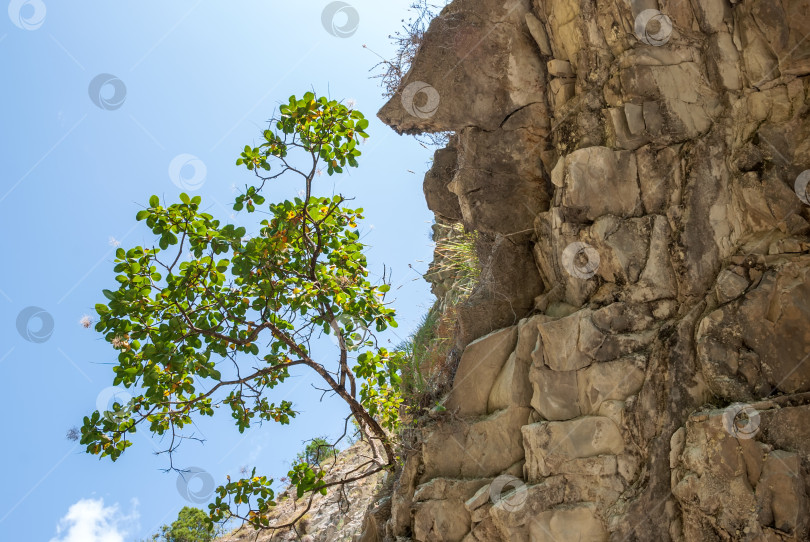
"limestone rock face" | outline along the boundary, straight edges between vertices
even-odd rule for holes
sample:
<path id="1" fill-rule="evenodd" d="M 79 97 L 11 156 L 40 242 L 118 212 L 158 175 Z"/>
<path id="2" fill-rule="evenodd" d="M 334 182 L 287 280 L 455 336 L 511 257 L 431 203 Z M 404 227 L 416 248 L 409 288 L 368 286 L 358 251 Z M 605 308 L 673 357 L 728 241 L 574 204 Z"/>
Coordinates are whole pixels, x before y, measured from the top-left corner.
<path id="1" fill-rule="evenodd" d="M 728 532 L 740 532 L 746 535 L 745 539 L 784 539 L 773 537 L 787 534 L 791 540 L 803 540 L 809 536 L 810 518 L 807 513 L 809 503 L 807 493 L 807 451 L 810 444 L 807 430 L 799 431 L 788 444 L 771 438 L 766 427 L 776 427 L 810 414 L 807 407 L 774 408 L 774 404 L 762 403 L 742 409 L 736 406 L 717 411 L 699 412 L 690 417 L 685 426 L 685 439 L 674 446 L 671 457 L 673 493 L 684 506 L 684 534 L 688 537 L 697 537 L 713 522 Z M 749 414 L 744 424 L 740 423 L 740 413 Z M 787 444 L 790 450 L 777 448 Z"/>
<path id="2" fill-rule="evenodd" d="M 752 400 L 775 392 L 790 393 L 810 391 L 810 363 L 803 363 L 808 354 L 807 348 L 810 343 L 810 257 L 797 255 L 781 258 L 768 265 L 763 261 L 759 271 L 755 271 L 756 283 L 752 285 L 744 269 L 741 274 L 729 272 L 718 277 L 718 297 L 723 300 L 736 293 L 734 298 L 707 315 L 699 324 L 697 332 L 698 353 L 708 384 L 717 395 L 733 401 Z"/>
<path id="3" fill-rule="evenodd" d="M 291 542 L 296 541 L 321 542 L 326 541 L 347 542 L 357 539 L 367 542 L 380 542 L 392 512 L 390 498 L 379 494 L 378 487 L 385 483 L 386 473 L 378 472 L 346 484 L 343 493 L 333 492 L 323 495 L 315 494 L 308 512 L 297 525 L 295 530 L 288 528 L 258 531 L 244 524 L 215 542 Z M 355 477 L 373 468 L 368 460 L 372 452 L 366 442 L 359 441 L 337 454 L 336 458 L 322 464 L 328 470 L 324 481 L 331 483 Z M 309 497 L 296 498 L 296 490 L 289 487 L 275 495 L 277 505 L 269 515 L 270 524 L 281 525 L 287 524 L 302 514 L 302 510 L 308 506 Z"/>
<path id="4" fill-rule="evenodd" d="M 491 386 L 502 371 L 515 347 L 517 338 L 518 327 L 514 326 L 491 333 L 469 344 L 462 355 L 455 377 L 454 384 L 447 402 L 447 407 L 458 411 L 460 415 L 483 414 L 487 412 L 488 399 L 491 392 Z"/>
<path id="5" fill-rule="evenodd" d="M 556 474 L 591 474 L 596 476 L 615 474 L 617 466 L 615 456 L 624 450 L 624 441 L 622 435 L 615 422 L 608 418 L 599 416 L 587 416 L 564 422 L 541 422 L 522 427 L 524 446 L 527 452 L 526 475 L 531 482 Z"/>
<path id="6" fill-rule="evenodd" d="M 592 221 L 607 214 L 627 217 L 640 215 L 641 209 L 640 193 L 635 155 L 627 151 L 614 151 L 609 148 L 596 146 L 580 149 L 560 159 L 552 172 L 552 182 L 561 189 L 560 210 L 568 216 L 579 217 L 586 221 Z"/>
<path id="7" fill-rule="evenodd" d="M 439 223 L 456 222 L 479 233 L 483 279 L 457 313 L 456 348 L 460 358 L 442 418 L 419 429 L 423 437 L 404 463 L 383 537 L 389 540 L 538 541 L 810 541 L 810 53 L 810 0 L 453 0 L 431 24 L 398 93 L 380 110 L 379 117 L 399 133 L 454 131 L 450 146 L 439 151 L 425 181 L 426 198 Z"/>

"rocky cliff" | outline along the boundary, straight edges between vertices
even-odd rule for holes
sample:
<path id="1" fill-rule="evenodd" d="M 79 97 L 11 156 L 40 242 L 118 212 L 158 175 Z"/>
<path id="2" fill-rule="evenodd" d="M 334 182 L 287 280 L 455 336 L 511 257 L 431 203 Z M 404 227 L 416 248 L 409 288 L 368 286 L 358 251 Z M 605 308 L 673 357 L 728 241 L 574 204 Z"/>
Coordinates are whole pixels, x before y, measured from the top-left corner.
<path id="1" fill-rule="evenodd" d="M 447 357 L 455 378 L 439 419 L 423 426 L 415 450 L 408 454 L 392 494 L 367 516 L 361 540 L 471 541 L 810 541 L 810 171 L 810 0 L 453 0 L 432 23 L 398 92 L 378 115 L 398 133 L 455 132 L 448 147 L 439 151 L 424 184 L 428 204 L 442 223 L 457 222 L 478 233 L 482 270 L 480 284 L 458 312 L 457 356 Z"/>
<path id="2" fill-rule="evenodd" d="M 360 479 L 344 484 L 341 489 L 336 488 L 325 496 L 317 494 L 296 498 L 295 489 L 289 487 L 276 497 L 277 505 L 269 519 L 273 526 L 295 524 L 291 527 L 258 531 L 243 525 L 215 542 L 288 542 L 292 541 L 309 542 L 349 542 L 360 529 L 364 520 L 364 513 L 378 491 L 386 492 L 383 473 L 379 472 L 363 477 L 359 476 L 372 469 L 373 453 L 365 441 L 358 441 L 333 458 L 323 461 L 320 467 L 326 471 L 325 479 L 327 483 L 358 477 Z"/>

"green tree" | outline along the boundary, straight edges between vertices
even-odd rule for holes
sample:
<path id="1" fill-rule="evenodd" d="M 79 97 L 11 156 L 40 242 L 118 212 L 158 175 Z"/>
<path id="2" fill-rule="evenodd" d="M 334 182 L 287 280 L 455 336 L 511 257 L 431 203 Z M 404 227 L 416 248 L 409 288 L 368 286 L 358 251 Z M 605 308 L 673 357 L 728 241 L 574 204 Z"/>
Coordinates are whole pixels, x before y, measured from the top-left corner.
<path id="1" fill-rule="evenodd" d="M 324 461 L 335 457 L 339 454 L 337 448 L 322 437 L 316 437 L 307 443 L 303 451 L 298 454 L 296 462 L 299 463 L 304 462 L 310 465 L 319 465 Z"/>
<path id="2" fill-rule="evenodd" d="M 385 300 L 388 284 L 371 284 L 357 226 L 363 210 L 347 208 L 344 196 L 314 196 L 313 183 L 323 165 L 330 176 L 358 165 L 358 141 L 367 137 L 368 122 L 360 112 L 310 92 L 281 106 L 258 147 L 246 146 L 236 163 L 256 173 L 256 179 L 235 200 L 234 210 L 264 208 L 257 235 L 248 239 L 245 228 L 224 224 L 201 210 L 201 198 L 180 194 L 180 201 L 167 206 L 155 195 L 136 216 L 156 235 L 157 246 L 116 250 L 117 291 L 103 290 L 108 303 L 95 305 L 100 318 L 96 328 L 118 352 L 113 384 L 132 388 L 134 396 L 127 404 L 114 403 L 110 412 L 94 412 L 84 419 L 80 439 L 87 452 L 116 460 L 131 444 L 130 435 L 140 428 L 168 437 L 168 456 L 173 469 L 172 452 L 189 436 L 185 432 L 195 416 L 212 416 L 221 407 L 228 409 L 240 433 L 256 422 L 288 423 L 296 414 L 290 401 L 271 402 L 273 388 L 286 379 L 292 367 L 310 368 L 346 404 L 362 431 L 383 450 L 363 476 L 394 466 L 395 454 L 386 432 L 398 424 L 401 355 L 378 346 L 375 334 L 397 324 Z M 268 516 L 275 504 L 272 480 L 252 470 L 250 477 L 225 483 L 216 489 L 209 513 L 211 522 L 240 517 L 259 529 L 272 527 Z M 300 497 L 347 481 L 324 482 L 324 472 L 303 460 L 293 464 L 289 477 Z M 264 187 L 284 175 L 295 176 L 303 183 L 301 197 L 265 206 Z M 335 335 L 337 345 L 332 356 L 315 359 L 311 344 L 321 333 Z"/>
<path id="3" fill-rule="evenodd" d="M 222 534 L 222 529 L 209 529 L 211 527 L 208 516 L 203 510 L 192 507 L 185 507 L 178 513 L 178 519 L 170 525 L 163 525 L 159 533 L 152 536 L 147 542 L 210 542 Z"/>

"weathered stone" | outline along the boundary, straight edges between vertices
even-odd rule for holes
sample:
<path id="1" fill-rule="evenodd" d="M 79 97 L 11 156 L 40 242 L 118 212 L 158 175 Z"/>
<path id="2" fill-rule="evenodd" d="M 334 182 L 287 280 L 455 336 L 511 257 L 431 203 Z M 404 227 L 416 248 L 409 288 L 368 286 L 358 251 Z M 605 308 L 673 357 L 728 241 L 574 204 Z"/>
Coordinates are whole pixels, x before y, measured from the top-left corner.
<path id="1" fill-rule="evenodd" d="M 531 368 L 529 377 L 533 387 L 533 393 L 531 401 L 531 405 L 540 415 L 544 420 L 559 421 L 573 419 L 581 414 L 578 398 L 579 394 L 577 376 L 577 371 L 554 371 L 534 364 Z"/>
<path id="2" fill-rule="evenodd" d="M 591 228 L 591 233 L 600 256 L 597 274 L 606 280 L 612 282 L 634 283 L 638 281 L 647 260 L 650 247 L 650 240 L 651 220 L 647 218 L 621 220 L 614 216 L 608 215 L 597 219 Z"/>
<path id="3" fill-rule="evenodd" d="M 802 38 L 810 21 L 807 16 L 807 3 L 803 1 L 794 2 L 781 1 L 770 4 L 760 1 L 742 4 L 735 11 L 735 21 L 738 26 L 746 72 L 751 85 L 759 85 L 777 78 L 783 74 L 805 74 L 810 72 L 810 63 L 808 59 L 809 46 Z"/>
<path id="4" fill-rule="evenodd" d="M 411 506 L 415 490 L 421 456 L 415 453 L 408 456 L 402 468 L 401 473 L 394 486 L 391 499 L 391 516 L 389 523 L 395 536 L 403 536 L 411 529 Z"/>
<path id="5" fill-rule="evenodd" d="M 673 493 L 681 501 L 689 504 L 685 522 L 693 522 L 701 516 L 695 514 L 696 509 L 713 516 L 715 525 L 729 532 L 739 528 L 741 518 L 746 518 L 745 524 L 749 534 L 768 538 L 768 525 L 801 541 L 808 534 L 807 495 L 803 476 L 804 472 L 799 453 L 785 450 L 771 450 L 771 446 L 756 441 L 751 437 L 764 438 L 780 446 L 788 443 L 801 451 L 810 450 L 810 432 L 801 428 L 785 440 L 778 437 L 791 431 L 802 410 L 793 408 L 758 411 L 749 405 L 745 411 L 755 430 L 736 429 L 732 417 L 737 411 L 733 405 L 723 410 L 702 412 L 693 416 L 686 425 L 685 445 L 673 464 Z"/>
<path id="6" fill-rule="evenodd" d="M 619 216 L 637 216 L 640 212 L 640 201 L 635 156 L 628 151 L 617 152 L 605 147 L 590 147 L 573 152 L 564 158 L 562 205 L 580 214 L 583 219 L 592 220 L 606 214 L 613 214 Z M 610 189 L 606 192 L 603 182 L 608 181 Z"/>
<path id="7" fill-rule="evenodd" d="M 802 538 L 807 535 L 807 530 L 810 519 L 807 514 L 808 506 L 808 501 L 802 476 L 800 458 L 796 453 L 779 450 L 775 450 L 770 453 L 765 461 L 760 479 L 756 489 L 757 502 L 760 508 L 760 522 L 764 525 L 773 525 L 779 530 Z"/>
<path id="8" fill-rule="evenodd" d="M 516 353 L 512 353 L 498 375 L 492 388 L 488 402 L 488 412 L 492 412 L 512 406 L 526 407 L 530 405 L 532 397 L 532 385 L 528 375 L 531 358 L 519 360 Z"/>
<path id="9" fill-rule="evenodd" d="M 521 320 L 518 324 L 518 338 L 515 353 L 519 361 L 524 361 L 531 364 L 533 357 L 533 353 L 538 346 L 539 330 L 539 325 L 553 318 L 540 314 Z"/>
<path id="10" fill-rule="evenodd" d="M 417 502 L 414 507 L 413 534 L 415 540 L 421 542 L 460 542 L 470 530 L 470 517 L 468 512 L 456 502 L 447 500 Z"/>
<path id="11" fill-rule="evenodd" d="M 810 457 L 810 426 L 807 422 L 810 417 L 810 405 L 805 404 L 801 406 L 781 408 L 777 410 L 765 410 L 760 413 L 762 430 L 766 440 L 778 448 L 797 451 L 806 457 Z"/>
<path id="12" fill-rule="evenodd" d="M 478 489 L 478 491 L 464 503 L 465 508 L 470 512 L 472 512 L 485 504 L 490 501 L 489 492 L 489 485 L 487 484 Z"/>
<path id="13" fill-rule="evenodd" d="M 745 464 L 734 434 L 728 430 L 727 422 L 724 418 L 725 411 L 712 411 L 694 417 L 687 423 L 685 444 L 673 473 L 673 494 L 682 502 L 694 502 L 698 508 L 713 515 L 722 527 L 728 529 L 736 529 L 733 510 L 755 507 L 754 493 L 748 483 Z M 694 522 L 697 514 L 690 509 L 685 518 L 685 522 Z"/>
<path id="14" fill-rule="evenodd" d="M 708 57 L 711 62 L 710 66 L 716 74 L 723 87 L 729 90 L 739 90 L 741 87 L 741 74 L 739 68 L 739 54 L 730 34 L 725 32 L 721 32 L 711 36 L 709 53 Z"/>
<path id="15" fill-rule="evenodd" d="M 422 445 L 423 462 L 425 469 L 421 479 L 425 481 L 440 477 L 455 478 L 486 477 L 497 476 L 525 457 L 522 444 L 521 427 L 526 424 L 531 409 L 527 408 L 512 407 L 498 412 L 472 423 L 445 424 L 432 432 Z"/>
<path id="16" fill-rule="evenodd" d="M 651 311 L 652 307 L 647 304 L 637 304 L 622 302 L 616 302 L 594 311 L 591 317 L 592 322 L 603 332 L 621 333 L 626 332 L 638 332 L 649 328 L 653 323 L 653 317 Z"/>
<path id="17" fill-rule="evenodd" d="M 523 441 L 526 452 L 526 468 L 529 480 L 536 480 L 541 477 L 559 473 L 607 475 L 616 473 L 615 456 L 624 450 L 624 440 L 619 429 L 613 421 L 605 417 L 589 416 L 569 421 L 559 422 L 541 422 L 522 427 Z"/>
<path id="18" fill-rule="evenodd" d="M 528 421 L 530 408 L 513 407 L 494 414 L 478 422 L 471 425 L 467 434 L 464 450 L 459 452 L 463 455 L 461 470 L 461 477 L 469 477 L 494 476 L 505 471 L 512 465 L 524 458 L 524 450 L 522 444 L 520 428 Z"/>
<path id="19" fill-rule="evenodd" d="M 418 540 L 460 540 L 470 529 L 472 518 L 469 509 L 465 506 L 465 502 L 482 489 L 487 488 L 489 480 L 485 479 L 467 480 L 461 480 L 442 478 L 436 478 L 418 487 L 414 496 L 415 503 L 414 508 L 413 529 L 414 537 Z"/>
<path id="20" fill-rule="evenodd" d="M 605 113 L 609 122 L 608 126 L 610 130 L 610 139 L 615 142 L 615 146 L 621 149 L 630 150 L 637 149 L 649 141 L 647 135 L 646 137 L 642 106 L 637 106 L 637 110 L 630 104 L 625 104 L 624 108 L 615 107 L 607 109 Z"/>
<path id="21" fill-rule="evenodd" d="M 467 433 L 470 425 L 463 423 L 445 423 L 431 429 L 432 430 L 422 443 L 421 452 L 424 469 L 420 478 L 423 481 L 428 481 L 434 478 L 440 477 L 457 478 L 461 477 L 462 464 L 464 460 Z"/>
<path id="22" fill-rule="evenodd" d="M 718 276 L 715 288 L 715 292 L 718 302 L 722 304 L 726 303 L 741 296 L 749 286 L 749 279 L 727 269 L 722 271 Z"/>
<path id="23" fill-rule="evenodd" d="M 474 341 L 467 346 L 461 358 L 453 383 L 453 387 L 445 404 L 446 408 L 457 412 L 462 416 L 483 414 L 487 412 L 488 401 L 492 386 L 514 348 L 517 340 L 517 327 L 513 326 L 492 333 Z"/>
<path id="24" fill-rule="evenodd" d="M 548 86 L 552 103 L 553 109 L 556 112 L 560 111 L 565 104 L 575 96 L 575 84 L 572 80 L 564 79 L 553 79 Z"/>
<path id="25" fill-rule="evenodd" d="M 666 218 L 661 215 L 655 215 L 651 228 L 649 250 L 644 268 L 640 275 L 635 289 L 631 290 L 629 299 L 636 302 L 645 302 L 675 297 L 677 293 L 677 283 L 671 260 L 671 256 L 669 244 L 672 232 Z"/>
<path id="26" fill-rule="evenodd" d="M 810 351 L 810 269 L 805 262 L 810 262 L 806 256 L 790 259 L 780 266 L 767 270 L 755 288 L 711 313 L 699 323 L 697 333 L 699 358 L 713 392 L 730 400 L 744 401 L 766 396 L 773 390 L 788 392 L 810 391 L 810 363 L 805 363 Z"/>
<path id="27" fill-rule="evenodd" d="M 554 77 L 570 78 L 575 76 L 573 69 L 570 62 L 564 60 L 552 59 L 547 64 L 548 74 Z"/>
<path id="28" fill-rule="evenodd" d="M 604 505 L 609 505 L 617 501 L 627 487 L 622 477 L 615 474 L 604 476 L 599 476 L 584 474 L 574 476 L 570 475 L 564 475 L 565 487 L 564 503 L 591 502 L 598 502 Z"/>
<path id="29" fill-rule="evenodd" d="M 452 143 L 446 147 L 438 150 L 434 153 L 432 166 L 425 175 L 423 188 L 428 208 L 445 219 L 453 221 L 460 221 L 462 217 L 461 209 L 459 205 L 458 197 L 450 191 L 448 187 L 454 176 L 458 161 L 458 155 L 454 139 Z"/>
<path id="30" fill-rule="evenodd" d="M 607 400 L 623 400 L 639 391 L 644 381 L 644 367 L 635 359 L 625 359 L 610 362 L 598 363 L 577 372 L 577 376 L 580 408 L 583 414 L 589 414 L 597 412 L 602 403 Z"/>
<path id="31" fill-rule="evenodd" d="M 490 516 L 500 535 L 505 540 L 522 540 L 529 542 L 529 526 L 537 515 L 554 507 L 564 502 L 566 487 L 565 476 L 555 476 L 546 479 L 541 483 L 533 485 L 525 486 L 520 494 L 516 492 L 513 497 L 501 499 L 490 508 Z"/>
<path id="32" fill-rule="evenodd" d="M 681 165 L 678 153 L 678 146 L 666 147 L 659 149 L 647 145 L 635 151 L 637 162 L 637 166 L 642 202 L 646 213 L 660 213 L 669 205 L 671 194 L 679 183 L 681 172 Z"/>
<path id="33" fill-rule="evenodd" d="M 576 62 L 578 52 L 582 44 L 578 18 L 580 13 L 579 4 L 576 0 L 563 0 L 556 2 L 543 3 L 544 15 L 550 29 L 550 35 L 554 36 L 551 45 L 555 58 Z"/>
<path id="34" fill-rule="evenodd" d="M 730 22 L 731 12 L 729 3 L 725 0 L 704 0 L 698 1 L 696 0 L 691 2 L 695 14 L 703 32 L 710 34 L 727 30 L 726 21 Z"/>
<path id="35" fill-rule="evenodd" d="M 478 492 L 482 487 L 487 485 L 489 481 L 485 479 L 467 480 L 462 480 L 446 478 L 435 478 L 424 484 L 417 487 L 413 498 L 415 502 L 431 500 L 449 500 L 465 502 Z"/>
<path id="36" fill-rule="evenodd" d="M 505 124 L 496 131 L 487 131 L 476 128 L 467 128 L 461 131 L 458 137 L 458 160 L 452 181 L 446 187 L 457 196 L 464 222 L 473 229 L 509 235 L 531 230 L 535 216 L 548 208 L 550 196 L 547 191 L 541 159 L 536 150 L 544 148 L 548 130 L 548 115 L 543 104 L 534 104 L 525 107 L 514 113 Z M 513 210 L 507 218 L 500 211 L 503 205 L 509 205 Z M 527 161 L 520 158 L 531 154 L 535 155 L 535 161 Z"/>
<path id="37" fill-rule="evenodd" d="M 599 333 L 590 322 L 589 313 L 585 311 L 579 311 L 573 315 L 540 324 L 539 331 L 543 347 L 543 353 L 545 364 L 554 371 L 569 371 L 579 369 L 590 364 L 594 360 L 583 352 L 583 346 L 599 346 Z M 589 332 L 586 344 L 580 344 L 583 330 Z"/>
<path id="38" fill-rule="evenodd" d="M 550 47 L 548 36 L 542 24 L 531 12 L 525 14 L 525 20 L 530 33 L 534 39 L 543 55 L 550 56 L 552 55 L 551 46 Z"/>
<path id="39" fill-rule="evenodd" d="M 696 137 L 707 132 L 711 126 L 711 118 L 719 104 L 715 92 L 704 78 L 694 52 L 688 50 L 671 52 L 655 48 L 631 51 L 620 62 L 627 67 L 620 72 L 624 100 L 642 104 L 645 128 L 652 140 L 666 144 Z"/>
<path id="40" fill-rule="evenodd" d="M 531 522 L 529 530 L 531 542 L 556 542 L 567 541 L 590 542 L 606 542 L 608 538 L 608 533 L 603 523 L 598 517 L 593 504 L 583 504 L 554 510 L 543 513 Z"/>

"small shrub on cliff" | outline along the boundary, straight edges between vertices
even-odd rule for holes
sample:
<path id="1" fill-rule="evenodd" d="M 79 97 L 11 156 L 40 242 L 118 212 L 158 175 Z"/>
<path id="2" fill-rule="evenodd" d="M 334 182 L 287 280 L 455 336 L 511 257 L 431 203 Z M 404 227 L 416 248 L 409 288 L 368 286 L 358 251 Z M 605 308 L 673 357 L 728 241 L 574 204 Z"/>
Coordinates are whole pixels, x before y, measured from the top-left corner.
<path id="1" fill-rule="evenodd" d="M 322 437 L 316 437 L 307 443 L 303 451 L 299 453 L 296 459 L 296 463 L 304 462 L 310 465 L 319 465 L 328 459 L 334 458 L 338 455 L 338 451 L 335 446 Z"/>

